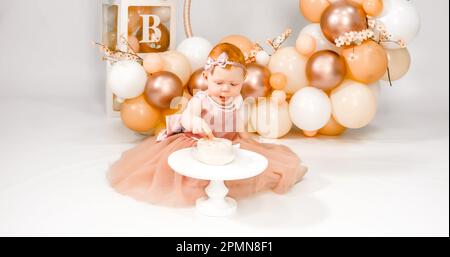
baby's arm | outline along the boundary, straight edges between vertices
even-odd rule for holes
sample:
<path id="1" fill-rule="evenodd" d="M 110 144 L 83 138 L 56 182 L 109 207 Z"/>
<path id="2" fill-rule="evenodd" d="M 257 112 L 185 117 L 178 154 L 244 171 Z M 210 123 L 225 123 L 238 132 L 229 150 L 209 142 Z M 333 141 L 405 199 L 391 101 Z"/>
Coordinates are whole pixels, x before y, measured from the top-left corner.
<path id="1" fill-rule="evenodd" d="M 200 134 L 211 135 L 212 131 L 207 124 L 201 117 L 202 107 L 202 103 L 201 99 L 197 97 L 193 97 L 190 101 L 187 107 L 182 114 L 182 118 L 181 123 L 185 131 L 194 133 L 195 134 Z"/>
<path id="2" fill-rule="evenodd" d="M 239 137 L 243 139 L 247 139 L 251 138 L 250 134 L 247 132 L 239 132 Z"/>

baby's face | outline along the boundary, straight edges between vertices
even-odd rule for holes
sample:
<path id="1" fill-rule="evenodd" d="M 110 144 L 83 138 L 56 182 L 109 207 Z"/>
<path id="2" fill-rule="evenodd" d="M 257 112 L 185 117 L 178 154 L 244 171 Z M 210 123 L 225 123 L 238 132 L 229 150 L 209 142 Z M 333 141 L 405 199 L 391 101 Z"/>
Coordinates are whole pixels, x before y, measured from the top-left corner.
<path id="1" fill-rule="evenodd" d="M 215 67 L 214 72 L 206 72 L 205 75 L 208 82 L 208 94 L 215 100 L 224 104 L 231 102 L 235 97 L 239 96 L 245 79 L 244 71 L 242 68 L 233 66 L 229 70 L 219 67 Z"/>

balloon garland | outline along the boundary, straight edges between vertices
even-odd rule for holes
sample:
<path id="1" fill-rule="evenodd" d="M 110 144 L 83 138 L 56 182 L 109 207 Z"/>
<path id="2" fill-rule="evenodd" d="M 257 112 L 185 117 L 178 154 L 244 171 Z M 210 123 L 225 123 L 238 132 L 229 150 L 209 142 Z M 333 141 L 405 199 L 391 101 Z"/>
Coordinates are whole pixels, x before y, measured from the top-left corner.
<path id="1" fill-rule="evenodd" d="M 252 104 L 249 121 L 255 132 L 266 138 L 280 138 L 287 134 L 294 124 L 310 138 L 317 135 L 339 136 L 349 129 L 357 129 L 367 126 L 376 116 L 379 80 L 392 82 L 403 77 L 410 68 L 411 56 L 406 47 L 416 36 L 420 28 L 420 16 L 410 0 L 299 0 L 299 8 L 304 17 L 312 23 L 300 30 L 295 46 L 281 47 L 292 33 L 290 29 L 266 42 L 274 52 L 269 54 L 260 45 L 241 35 L 228 35 L 219 42 L 228 42 L 240 48 L 246 57 L 248 73 L 242 92 L 244 98 L 257 98 L 261 100 Z M 106 79 L 118 101 L 122 103 L 121 118 L 125 125 L 132 130 L 142 133 L 162 130 L 165 116 L 184 110 L 181 101 L 171 101 L 183 96 L 190 97 L 198 90 L 204 90 L 208 87 L 202 75 L 204 65 L 213 44 L 204 38 L 194 36 L 190 20 L 191 0 L 184 0 L 184 27 L 187 38 L 180 43 L 176 50 L 149 54 L 143 59 L 132 50 L 142 46 L 133 40 L 133 34 L 121 39 L 127 42 L 129 50 L 125 52 L 109 50 L 106 46 L 99 44 L 105 59 L 114 63 Z M 131 31 L 140 31 L 138 25 L 132 25 Z"/>

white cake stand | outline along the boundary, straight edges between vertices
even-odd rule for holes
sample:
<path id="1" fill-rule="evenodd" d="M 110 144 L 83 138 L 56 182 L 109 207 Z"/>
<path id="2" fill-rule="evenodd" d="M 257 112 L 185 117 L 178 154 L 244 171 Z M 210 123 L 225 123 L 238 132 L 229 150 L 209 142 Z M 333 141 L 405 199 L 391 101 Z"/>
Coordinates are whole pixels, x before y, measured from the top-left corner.
<path id="1" fill-rule="evenodd" d="M 236 157 L 234 161 L 229 164 L 222 166 L 218 166 L 208 165 L 200 162 L 193 157 L 192 152 L 193 148 L 187 148 L 175 152 L 170 155 L 168 159 L 168 164 L 175 172 L 188 177 L 204 180 L 211 181 L 205 191 L 208 197 L 203 197 L 197 200 L 196 207 L 199 212 L 204 215 L 216 217 L 227 216 L 233 214 L 237 208 L 237 204 L 235 200 L 227 196 L 229 189 L 225 186 L 224 181 L 239 180 L 254 177 L 264 172 L 268 165 L 268 160 L 263 156 L 257 153 L 241 149 L 236 149 Z"/>

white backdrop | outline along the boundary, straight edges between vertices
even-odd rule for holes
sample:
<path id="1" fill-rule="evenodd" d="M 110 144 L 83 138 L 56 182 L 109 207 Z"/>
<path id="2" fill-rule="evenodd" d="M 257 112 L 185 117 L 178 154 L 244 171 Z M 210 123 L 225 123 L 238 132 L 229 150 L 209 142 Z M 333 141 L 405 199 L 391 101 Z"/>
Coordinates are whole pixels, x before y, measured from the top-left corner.
<path id="1" fill-rule="evenodd" d="M 362 130 L 351 131 L 339 139 L 306 139 L 297 133 L 276 142 L 286 144 L 299 154 L 310 169 L 307 178 L 289 194 L 283 197 L 266 194 L 240 202 L 241 212 L 237 219 L 222 221 L 199 219 L 192 215 L 192 210 L 170 210 L 134 202 L 111 191 L 103 177 L 109 164 L 119 157 L 120 153 L 143 139 L 125 129 L 119 120 L 106 120 L 104 110 L 104 64 L 91 42 L 100 40 L 100 10 L 97 0 L 0 0 L 0 151 L 0 235 L 270 235 L 448 235 L 449 196 L 448 173 L 449 50 L 448 0 L 414 0 L 422 16 L 422 29 L 418 37 L 409 47 L 413 60 L 409 74 L 391 87 L 383 86 L 379 113 L 372 125 Z M 291 26 L 295 34 L 286 45 L 292 45 L 298 33 L 307 23 L 299 14 L 298 0 L 193 0 L 192 23 L 195 34 L 216 42 L 226 34 L 243 34 L 261 43 Z M 177 42 L 184 39 L 182 20 L 182 2 L 178 0 Z"/>
<path id="2" fill-rule="evenodd" d="M 92 48 L 91 41 L 99 40 L 99 6 L 97 0 L 0 0 L 0 30 L 1 34 L 0 49 L 0 94 L 4 97 L 27 94 L 58 97 L 81 98 L 92 101 L 103 102 L 103 92 L 104 68 L 96 48 Z M 395 88 L 386 90 L 386 96 L 383 100 L 382 109 L 389 107 L 428 108 L 439 110 L 448 109 L 448 8 L 449 2 L 445 0 L 433 0 L 433 4 L 424 0 L 414 1 L 421 12 L 423 26 L 418 38 L 410 46 L 410 51 L 413 57 L 413 63 L 410 73 L 401 81 L 395 83 Z M 277 35 L 287 27 L 294 29 L 294 35 L 288 43 L 292 46 L 297 34 L 307 23 L 299 13 L 298 0 L 193 0 L 192 9 L 192 24 L 195 34 L 216 42 L 227 34 L 243 34 L 258 42 L 264 43 L 267 38 Z M 177 0 L 178 4 L 177 43 L 185 38 L 182 21 L 182 0 Z"/>

